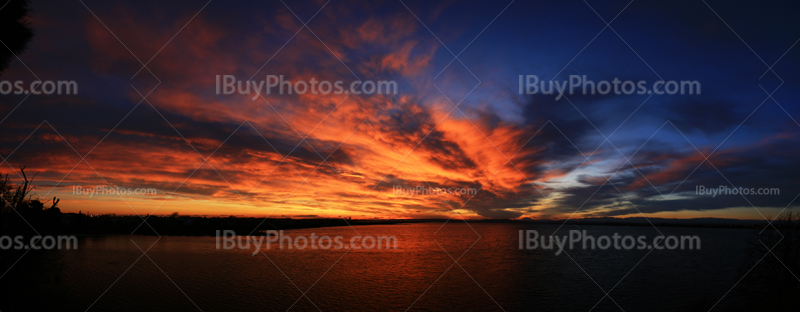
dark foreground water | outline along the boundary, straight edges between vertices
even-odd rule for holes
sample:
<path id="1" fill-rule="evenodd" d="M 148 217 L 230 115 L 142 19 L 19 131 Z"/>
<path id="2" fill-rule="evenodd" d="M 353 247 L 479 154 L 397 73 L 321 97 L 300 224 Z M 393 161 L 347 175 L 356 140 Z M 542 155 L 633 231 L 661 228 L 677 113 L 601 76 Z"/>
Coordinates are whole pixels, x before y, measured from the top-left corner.
<path id="1" fill-rule="evenodd" d="M 290 235 L 343 235 L 347 242 L 352 235 L 395 236 L 398 242 L 398 249 L 362 250 L 271 250 L 252 256 L 253 250 L 217 250 L 215 237 L 161 237 L 121 236 L 82 238 L 79 249 L 63 252 L 58 282 L 50 289 L 57 294 L 59 309 L 80 311 L 285 311 L 348 310 L 371 311 L 500 311 L 590 311 L 645 311 L 662 310 L 707 311 L 739 280 L 746 242 L 754 236 L 753 230 L 678 228 L 658 228 L 666 235 L 698 235 L 702 240 L 701 250 L 570 250 L 557 256 L 554 250 L 519 250 L 518 230 L 535 228 L 542 234 L 550 234 L 558 227 L 551 225 L 500 224 L 470 224 L 472 228 L 461 221 L 445 223 L 434 223 L 325 228 L 285 231 Z M 591 235 L 646 235 L 649 240 L 660 234 L 651 227 L 580 226 Z M 736 306 L 736 295 L 728 295 L 714 310 L 725 310 Z M 564 226 L 556 234 L 567 235 L 577 226 Z"/>

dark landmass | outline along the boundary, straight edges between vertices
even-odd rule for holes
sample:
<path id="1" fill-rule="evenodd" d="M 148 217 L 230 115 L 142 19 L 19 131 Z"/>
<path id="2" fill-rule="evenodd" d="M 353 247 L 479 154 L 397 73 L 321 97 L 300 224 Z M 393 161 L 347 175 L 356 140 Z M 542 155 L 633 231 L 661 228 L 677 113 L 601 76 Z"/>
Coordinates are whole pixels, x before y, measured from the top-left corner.
<path id="1" fill-rule="evenodd" d="M 402 220 L 347 220 L 340 218 L 314 218 L 302 219 L 280 218 L 230 217 L 184 216 L 173 215 L 169 216 L 128 216 L 106 215 L 89 216 L 84 214 L 66 213 L 21 216 L 17 225 L 30 224 L 29 232 L 33 228 L 38 234 L 104 235 L 161 235 L 184 236 L 215 236 L 217 231 L 232 230 L 241 235 L 265 235 L 267 230 L 288 230 L 292 229 L 383 224 L 391 224 L 402 222 Z"/>
<path id="2" fill-rule="evenodd" d="M 162 235 L 185 236 L 215 236 L 217 231 L 232 230 L 242 235 L 264 235 L 269 230 L 283 230 L 326 227 L 435 222 L 465 222 L 460 220 L 449 219 L 354 219 L 332 218 L 279 218 L 237 217 L 182 216 L 175 214 L 168 216 L 139 216 L 99 215 L 91 216 L 83 214 L 63 213 L 47 210 L 40 210 L 34 213 L 24 211 L 18 217 L 20 222 L 14 222 L 20 231 L 41 234 L 102 235 Z M 668 227 L 737 228 L 762 228 L 768 223 L 764 220 L 747 220 L 712 218 L 684 219 L 639 218 L 594 218 L 566 220 L 566 224 L 571 225 L 645 226 Z M 548 224 L 563 224 L 565 220 L 538 220 L 528 219 L 516 220 L 494 219 L 481 219 L 479 220 L 467 220 L 470 224 L 491 223 Z"/>
<path id="3" fill-rule="evenodd" d="M 183 216 L 176 213 L 166 216 L 151 215 L 147 216 L 130 215 L 126 216 L 112 215 L 87 215 L 80 213 L 62 213 L 56 206 L 58 200 L 54 199 L 53 208 L 45 209 L 41 202 L 33 201 L 17 210 L 17 214 L 6 214 L 10 222 L 4 233 L 15 233 L 35 235 L 53 234 L 88 235 L 114 235 L 119 234 L 152 235 L 203 236 L 215 236 L 217 231 L 232 230 L 243 235 L 264 235 L 269 230 L 283 230 L 340 226 L 349 226 L 433 222 L 465 222 L 457 219 L 362 219 L 326 218 L 272 218 L 225 216 Z M 567 219 L 565 224 L 576 225 L 650 226 L 663 227 L 747 228 L 762 228 L 767 225 L 767 220 L 747 220 L 712 218 L 682 219 L 648 218 L 641 217 L 629 218 L 602 217 L 602 218 Z M 566 220 L 545 219 L 536 220 L 532 219 L 510 220 L 491 219 L 466 220 L 471 224 L 488 223 L 553 224 L 564 224 Z"/>
<path id="4" fill-rule="evenodd" d="M 471 223 L 492 222 L 490 223 L 523 223 L 546 224 L 563 224 L 566 220 L 566 224 L 583 225 L 635 226 L 677 227 L 714 228 L 762 228 L 767 225 L 767 220 L 747 220 L 720 218 L 705 218 L 681 219 L 632 217 L 628 218 L 599 217 L 597 218 L 569 219 L 550 219 L 540 220 L 532 219 L 510 220 L 480 220 L 468 221 Z"/>

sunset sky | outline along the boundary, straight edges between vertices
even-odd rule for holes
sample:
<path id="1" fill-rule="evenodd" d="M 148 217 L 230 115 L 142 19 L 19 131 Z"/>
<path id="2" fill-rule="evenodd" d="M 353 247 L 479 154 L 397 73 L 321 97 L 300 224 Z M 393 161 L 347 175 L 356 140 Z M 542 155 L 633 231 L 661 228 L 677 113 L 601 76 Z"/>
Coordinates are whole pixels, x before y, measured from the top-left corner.
<path id="1" fill-rule="evenodd" d="M 800 35 L 797 4 L 774 4 L 753 8 L 737 1 L 632 1 L 487 1 L 431 3 L 427 1 L 358 2 L 354 1 L 139 1 L 128 4 L 86 0 L 32 7 L 31 24 L 37 35 L 0 78 L 9 81 L 74 80 L 79 84 L 79 95 L 0 95 L 0 154 L 5 159 L 0 172 L 19 182 L 19 166 L 36 175 L 37 193 L 46 198 L 59 197 L 62 211 L 83 213 L 221 215 L 378 218 L 447 218 L 457 213 L 466 218 L 666 217 L 671 218 L 713 217 L 753 219 L 774 216 L 786 206 L 797 206 L 800 141 L 800 48 L 795 45 Z M 519 94 L 519 74 L 564 81 L 571 75 L 586 75 L 590 80 L 700 81 L 702 94 L 670 95 L 568 95 Z M 233 75 L 240 80 L 266 80 L 267 75 L 283 75 L 289 80 L 397 81 L 398 94 L 366 95 L 279 94 L 217 95 L 216 75 Z M 696 195 L 697 187 L 720 187 L 780 188 L 780 195 L 742 196 Z M 99 186 L 157 189 L 154 195 L 73 195 L 74 188 Z M 477 196 L 393 194 L 394 187 L 477 188 Z M 759 17 L 769 11 L 769 24 Z"/>

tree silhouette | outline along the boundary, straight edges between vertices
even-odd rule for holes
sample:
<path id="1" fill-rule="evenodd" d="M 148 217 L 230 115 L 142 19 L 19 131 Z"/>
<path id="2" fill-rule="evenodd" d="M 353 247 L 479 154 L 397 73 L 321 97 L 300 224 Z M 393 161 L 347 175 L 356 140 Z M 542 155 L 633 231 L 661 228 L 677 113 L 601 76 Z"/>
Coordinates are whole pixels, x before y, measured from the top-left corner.
<path id="1" fill-rule="evenodd" d="M 6 70 L 11 61 L 20 53 L 24 51 L 34 34 L 27 19 L 29 11 L 28 8 L 28 0 L 8 0 L 0 9 L 0 39 L 2 46 L 0 46 L 0 73 Z M 3 5 L 1 0 L 0 5 Z"/>
<path id="2" fill-rule="evenodd" d="M 25 167 L 21 167 L 20 172 L 22 180 L 17 184 L 11 182 L 8 175 L 0 176 L 0 237 L 7 236 L 17 236 L 27 232 L 33 235 L 29 229 L 35 225 L 41 230 L 44 224 L 46 229 L 48 219 L 55 219 L 60 221 L 61 213 L 57 206 L 60 200 L 54 196 L 49 209 L 44 209 L 45 204 L 29 195 L 36 189 L 33 183 L 36 174 L 29 176 L 25 172 Z M 9 311 L 16 302 L 12 302 L 9 298 L 16 298 L 20 295 L 35 296 L 35 293 L 28 293 L 20 287 L 36 286 L 35 281 L 29 278 L 29 273 L 9 272 L 10 267 L 17 264 L 26 265 L 18 262 L 27 251 L 18 251 L 5 248 L 0 250 L 0 275 L 4 275 L 0 282 L 0 311 Z M 56 267 L 58 259 L 54 259 L 45 253 L 34 252 L 24 260 L 31 264 L 33 268 L 41 268 L 43 263 L 50 267 Z M 28 302 L 23 299 L 18 302 Z"/>
<path id="3" fill-rule="evenodd" d="M 753 306 L 763 310 L 776 311 L 797 311 L 796 299 L 800 293 L 800 280 L 798 276 L 800 272 L 800 214 L 790 211 L 782 214 L 773 221 L 774 228 L 768 225 L 758 233 L 758 239 L 753 241 L 747 250 L 747 262 L 743 268 L 751 268 L 741 282 L 741 291 L 750 296 Z"/>

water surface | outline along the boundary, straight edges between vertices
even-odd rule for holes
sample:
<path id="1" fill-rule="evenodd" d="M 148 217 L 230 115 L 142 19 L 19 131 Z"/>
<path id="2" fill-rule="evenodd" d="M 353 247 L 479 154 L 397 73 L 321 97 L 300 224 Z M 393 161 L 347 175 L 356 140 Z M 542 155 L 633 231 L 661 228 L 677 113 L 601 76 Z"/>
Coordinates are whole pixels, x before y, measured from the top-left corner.
<path id="1" fill-rule="evenodd" d="M 253 311 L 379 310 L 400 311 L 468 310 L 493 311 L 588 311 L 594 307 L 596 311 L 687 310 L 706 310 L 724 295 L 739 278 L 746 242 L 755 235 L 751 230 L 679 228 L 658 228 L 664 235 L 699 235 L 702 240 L 701 250 L 571 250 L 556 256 L 553 250 L 518 250 L 518 230 L 535 229 L 544 234 L 553 233 L 558 225 L 504 224 L 466 224 L 460 220 L 446 223 L 428 223 L 307 229 L 286 231 L 287 235 L 394 236 L 398 242 L 397 249 L 363 250 L 268 250 L 253 256 L 253 250 L 217 250 L 215 237 L 173 237 L 115 236 L 82 238 L 79 249 L 65 252 L 58 290 L 66 297 L 63 307 L 68 310 L 125 311 Z M 650 238 L 660 234 L 653 227 L 580 226 L 592 235 L 645 235 Z M 736 303 L 732 295 L 721 302 L 719 309 Z M 577 226 L 564 226 L 556 234 L 565 235 Z"/>

